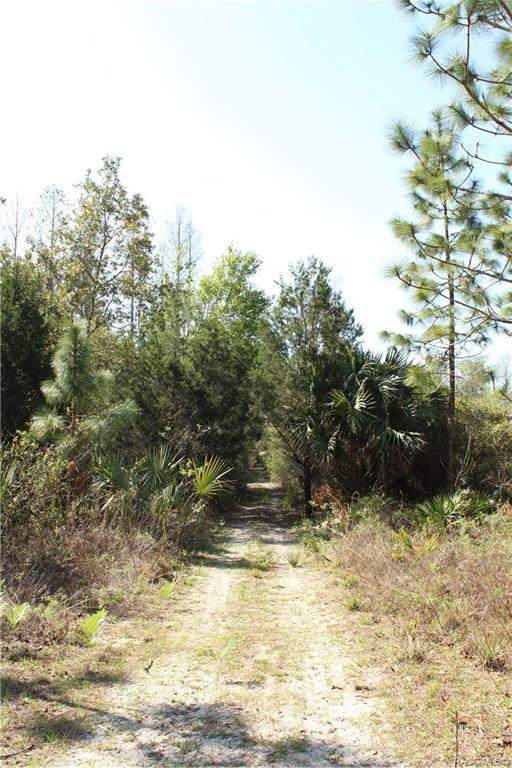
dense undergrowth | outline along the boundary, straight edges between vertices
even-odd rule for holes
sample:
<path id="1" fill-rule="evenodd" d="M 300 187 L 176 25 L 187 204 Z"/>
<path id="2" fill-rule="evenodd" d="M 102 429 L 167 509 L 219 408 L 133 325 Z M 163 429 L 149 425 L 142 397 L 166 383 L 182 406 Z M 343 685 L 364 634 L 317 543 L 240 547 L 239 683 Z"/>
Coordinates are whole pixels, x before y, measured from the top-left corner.
<path id="1" fill-rule="evenodd" d="M 206 458 L 201 465 L 174 455 L 165 447 L 149 451 L 119 478 L 120 466 L 113 459 L 90 466 L 87 476 L 76 486 L 77 466 L 84 472 L 85 463 L 79 464 L 59 445 L 50 445 L 43 449 L 28 435 L 21 435 L 3 459 L 15 472 L 9 473 L 3 489 L 3 596 L 2 633 L 7 653 L 33 652 L 48 643 L 80 641 L 79 623 L 100 610 L 119 616 L 131 611 L 147 590 L 176 578 L 191 550 L 207 546 L 215 523 L 214 506 L 229 489 L 226 467 L 222 462 Z"/>
<path id="2" fill-rule="evenodd" d="M 47 406 L 34 415 L 27 430 L 16 435 L 3 455 L 2 496 L 2 630 L 7 653 L 28 653 L 47 644 L 66 641 L 91 642 L 109 612 L 119 614 L 129 609 L 150 584 L 163 580 L 170 584 L 184 559 L 186 551 L 205 545 L 211 532 L 213 508 L 231 491 L 230 469 L 222 459 L 210 456 L 187 457 L 167 443 L 144 449 L 139 457 L 130 450 L 116 451 L 137 410 L 130 400 L 115 402 L 110 371 L 95 369 L 83 323 L 73 323 L 62 333 L 53 358 L 54 379 L 42 384 Z"/>

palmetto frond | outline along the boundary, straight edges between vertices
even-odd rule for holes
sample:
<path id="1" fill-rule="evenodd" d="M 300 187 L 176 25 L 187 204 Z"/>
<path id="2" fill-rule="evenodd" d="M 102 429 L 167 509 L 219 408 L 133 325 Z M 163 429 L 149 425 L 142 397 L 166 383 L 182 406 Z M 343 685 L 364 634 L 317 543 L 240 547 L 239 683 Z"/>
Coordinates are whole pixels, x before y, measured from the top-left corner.
<path id="1" fill-rule="evenodd" d="M 230 486 L 230 481 L 225 478 L 231 472 L 231 468 L 219 457 L 212 456 L 205 458 L 203 464 L 197 465 L 194 460 L 190 470 L 190 474 L 192 481 L 193 491 L 196 497 L 200 498 L 209 499 L 216 497 L 227 491 Z"/>
<path id="2" fill-rule="evenodd" d="M 96 474 L 95 485 L 99 488 L 106 488 L 112 491 L 120 490 L 129 491 L 133 486 L 134 479 L 132 471 L 126 467 L 122 458 L 118 455 L 109 454 L 101 458 L 96 467 Z"/>
<path id="3" fill-rule="evenodd" d="M 139 463 L 137 467 L 137 472 L 141 487 L 145 493 L 150 494 L 164 489 L 172 484 L 178 474 L 180 463 L 183 458 L 176 453 L 173 453 L 170 447 L 166 445 L 162 445 L 157 448 L 147 450 L 143 458 Z"/>
<path id="4" fill-rule="evenodd" d="M 423 446 L 422 430 L 423 426 L 416 400 L 414 389 L 406 383 L 408 368 L 407 357 L 403 351 L 392 348 L 384 356 L 361 353 L 351 356 L 351 371 L 342 388 L 330 392 L 331 436 L 331 446 L 343 439 L 356 440 L 360 446 L 377 446 L 379 452 L 384 453 L 392 446 L 404 454 L 412 454 Z"/>
<path id="5" fill-rule="evenodd" d="M 375 402 L 371 392 L 365 380 L 360 383 L 354 378 L 350 381 L 354 385 L 347 393 L 340 389 L 334 390 L 330 393 L 330 401 L 329 403 L 331 411 L 338 423 L 345 423 L 351 431 L 356 431 L 373 417 Z"/>

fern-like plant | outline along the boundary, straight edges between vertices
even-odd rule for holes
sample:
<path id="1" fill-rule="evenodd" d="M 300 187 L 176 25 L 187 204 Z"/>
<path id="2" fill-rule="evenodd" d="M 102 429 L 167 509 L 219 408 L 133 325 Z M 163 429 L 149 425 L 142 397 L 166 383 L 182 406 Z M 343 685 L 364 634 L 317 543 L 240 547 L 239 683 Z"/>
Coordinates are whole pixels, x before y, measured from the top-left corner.
<path id="1" fill-rule="evenodd" d="M 31 605 L 27 601 L 17 605 L 10 606 L 5 610 L 4 614 L 6 619 L 11 627 L 15 627 L 19 623 L 27 616 L 31 609 Z"/>
<path id="2" fill-rule="evenodd" d="M 80 621 L 77 627 L 77 634 L 80 641 L 89 645 L 93 643 L 107 615 L 107 610 L 103 608 L 98 611 L 86 617 Z"/>

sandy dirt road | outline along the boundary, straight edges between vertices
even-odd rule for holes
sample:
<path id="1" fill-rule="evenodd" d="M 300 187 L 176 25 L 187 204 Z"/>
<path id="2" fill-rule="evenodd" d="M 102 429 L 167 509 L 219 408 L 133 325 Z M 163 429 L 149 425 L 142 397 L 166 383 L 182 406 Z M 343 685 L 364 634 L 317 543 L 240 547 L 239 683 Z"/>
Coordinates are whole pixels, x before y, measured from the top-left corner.
<path id="1" fill-rule="evenodd" d="M 191 579 L 179 588 L 168 604 L 168 616 L 150 630 L 161 635 L 162 651 L 134 667 L 127 680 L 104 689 L 94 708 L 94 721 L 87 736 L 66 748 L 52 765 L 106 768 L 169 766 L 283 766 L 343 766 L 381 768 L 395 764 L 384 759 L 369 723 L 378 717 L 376 700 L 372 693 L 371 673 L 355 665 L 343 634 L 344 609 L 339 596 L 322 571 L 305 561 L 291 565 L 298 550 L 296 536 L 280 506 L 279 490 L 264 482 L 249 485 L 247 504 L 227 527 L 225 542 L 215 552 L 202 557 L 192 569 Z"/>

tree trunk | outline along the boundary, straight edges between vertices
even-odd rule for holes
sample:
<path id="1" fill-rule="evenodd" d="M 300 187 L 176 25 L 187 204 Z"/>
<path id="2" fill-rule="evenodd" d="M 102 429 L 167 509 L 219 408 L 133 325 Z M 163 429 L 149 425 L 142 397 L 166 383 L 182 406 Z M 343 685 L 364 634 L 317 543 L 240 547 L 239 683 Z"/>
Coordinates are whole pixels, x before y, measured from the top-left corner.
<path id="1" fill-rule="evenodd" d="M 455 368 L 455 347 L 453 327 L 453 321 L 451 318 L 450 323 L 450 336 L 448 348 L 448 381 L 449 385 L 448 406 L 447 431 L 447 483 L 449 488 L 452 489 L 455 481 L 455 461 L 454 452 L 455 430 L 455 391 L 456 387 Z M 452 301 L 453 287 L 450 287 L 450 304 Z"/>
<path id="2" fill-rule="evenodd" d="M 455 426 L 456 366 L 456 353 L 455 344 L 456 340 L 455 317 L 455 294 L 453 278 L 448 265 L 449 315 L 448 350 L 447 349 L 448 364 L 448 382 L 449 388 L 448 403 L 447 426 L 447 484 L 449 489 L 453 489 L 455 481 L 455 461 L 454 452 Z M 447 209 L 445 203 L 444 207 L 445 245 L 446 260 L 449 265 L 451 261 L 451 253 L 449 237 L 449 225 Z"/>
<path id="3" fill-rule="evenodd" d="M 304 507 L 304 514 L 308 517 L 312 517 L 312 485 L 311 468 L 308 462 L 304 467 L 303 476 Z"/>

